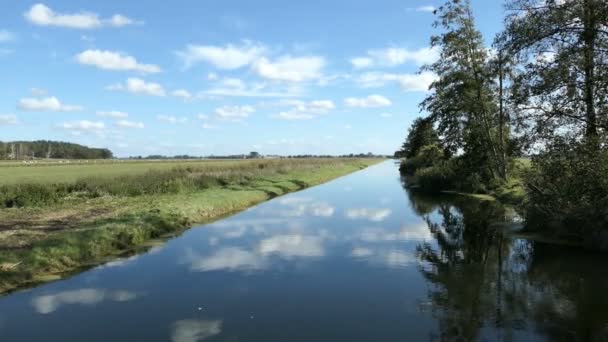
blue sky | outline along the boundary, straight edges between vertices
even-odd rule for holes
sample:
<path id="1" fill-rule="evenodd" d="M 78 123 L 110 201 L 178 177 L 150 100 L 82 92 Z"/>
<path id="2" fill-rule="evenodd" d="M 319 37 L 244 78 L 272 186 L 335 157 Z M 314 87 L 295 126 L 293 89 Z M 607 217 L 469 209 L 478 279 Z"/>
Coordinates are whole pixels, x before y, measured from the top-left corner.
<path id="1" fill-rule="evenodd" d="M 90 0 L 84 1 L 50 0 L 40 3 L 17 0 L 3 3 L 0 20 L 0 140 L 27 140 L 46 139 L 70 141 L 98 147 L 108 147 L 118 156 L 158 154 L 190 154 L 197 155 L 245 153 L 255 150 L 265 154 L 337 154 L 367 152 L 390 154 L 401 145 L 410 122 L 418 115 L 418 105 L 434 75 L 417 73 L 420 65 L 434 60 L 438 53 L 429 48 L 433 17 L 430 10 L 441 2 L 432 0 L 334 0 L 330 1 L 232 0 L 177 0 L 165 2 Z M 489 45 L 502 24 L 503 13 L 502 0 L 472 0 L 477 22 Z"/>

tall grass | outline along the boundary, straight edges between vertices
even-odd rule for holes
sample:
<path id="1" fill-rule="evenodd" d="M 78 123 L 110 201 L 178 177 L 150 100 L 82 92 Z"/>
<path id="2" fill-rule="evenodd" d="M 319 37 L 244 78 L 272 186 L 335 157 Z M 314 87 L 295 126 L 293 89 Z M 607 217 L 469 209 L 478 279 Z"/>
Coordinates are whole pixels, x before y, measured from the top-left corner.
<path id="1" fill-rule="evenodd" d="M 194 191 L 216 187 L 224 187 L 234 185 L 245 185 L 253 180 L 269 178 L 277 174 L 286 174 L 293 171 L 314 172 L 322 167 L 341 166 L 354 163 L 353 159 L 283 159 L 281 160 L 252 160 L 224 163 L 201 163 L 189 165 L 181 165 L 165 170 L 150 170 L 144 173 L 132 174 L 125 174 L 114 177 L 100 176 L 87 176 L 71 182 L 31 183 L 0 185 L 0 208 L 23 207 L 37 207 L 55 204 L 61 201 L 96 198 L 106 196 L 116 196 L 127 197 L 158 194 L 173 194 Z"/>

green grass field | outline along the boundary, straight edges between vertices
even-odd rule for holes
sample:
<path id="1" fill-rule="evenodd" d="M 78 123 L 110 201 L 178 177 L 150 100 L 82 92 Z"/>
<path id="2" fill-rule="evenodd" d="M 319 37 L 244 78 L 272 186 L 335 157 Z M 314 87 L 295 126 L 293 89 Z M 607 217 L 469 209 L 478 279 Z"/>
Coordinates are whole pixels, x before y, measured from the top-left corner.
<path id="1" fill-rule="evenodd" d="M 188 160 L 166 161 L 150 161 L 84 160 L 74 161 L 40 162 L 28 164 L 22 162 L 4 161 L 0 162 L 0 185 L 7 184 L 30 183 L 59 183 L 72 182 L 81 178 L 96 177 L 115 177 L 125 175 L 143 174 L 151 170 L 169 170 L 181 166 L 204 166 L 221 168 L 252 162 L 252 160 Z"/>

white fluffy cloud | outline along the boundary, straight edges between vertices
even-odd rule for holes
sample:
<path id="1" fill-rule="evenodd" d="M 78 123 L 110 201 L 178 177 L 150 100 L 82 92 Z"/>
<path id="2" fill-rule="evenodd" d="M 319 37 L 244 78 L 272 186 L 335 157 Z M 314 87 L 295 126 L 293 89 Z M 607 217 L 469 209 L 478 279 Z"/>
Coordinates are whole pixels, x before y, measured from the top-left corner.
<path id="1" fill-rule="evenodd" d="M 176 124 L 183 123 L 187 122 L 187 118 L 183 117 L 177 117 L 170 115 L 158 115 L 157 118 L 160 121 L 172 124 Z"/>
<path id="2" fill-rule="evenodd" d="M 317 100 L 309 102 L 305 102 L 296 100 L 294 101 L 286 101 L 283 103 L 294 106 L 289 110 L 280 112 L 276 117 L 280 119 L 289 120 L 305 120 L 312 119 L 316 117 L 327 113 L 335 108 L 335 104 L 330 100 Z"/>
<path id="3" fill-rule="evenodd" d="M 252 70 L 259 76 L 266 79 L 274 81 L 297 82 L 307 81 L 321 78 L 323 69 L 326 63 L 324 58 L 317 56 L 302 57 L 282 56 L 272 62 L 263 56 L 252 65 Z"/>
<path id="4" fill-rule="evenodd" d="M 191 100 L 193 97 L 193 95 L 188 91 L 184 89 L 176 89 L 178 90 L 174 90 L 171 94 L 172 96 L 180 98 L 184 100 Z"/>
<path id="5" fill-rule="evenodd" d="M 98 14 L 90 12 L 84 11 L 77 13 L 59 13 L 54 11 L 43 3 L 39 3 L 32 6 L 28 11 L 24 13 L 24 17 L 32 24 L 43 26 L 53 26 L 78 29 L 91 29 L 100 28 L 105 26 L 114 27 L 120 27 L 136 23 L 132 19 L 120 14 L 116 14 L 109 18 L 105 19 L 101 19 Z"/>
<path id="6" fill-rule="evenodd" d="M 437 9 L 433 6 L 428 5 L 426 6 L 420 6 L 414 9 L 417 12 L 427 12 L 431 13 L 435 11 Z"/>
<path id="7" fill-rule="evenodd" d="M 141 122 L 130 121 L 124 120 L 120 120 L 115 123 L 115 124 L 117 127 L 124 128 L 136 128 L 141 129 L 145 127 L 143 123 Z"/>
<path id="8" fill-rule="evenodd" d="M 128 78 L 126 84 L 120 83 L 108 86 L 106 89 L 111 90 L 123 91 L 127 91 L 136 94 L 156 96 L 165 96 L 166 92 L 163 86 L 157 83 L 150 82 L 137 78 Z"/>
<path id="9" fill-rule="evenodd" d="M 84 120 L 76 121 L 66 122 L 56 125 L 57 128 L 66 130 L 70 132 L 74 135 L 80 135 L 84 133 L 92 133 L 100 135 L 105 130 L 105 125 L 103 122 Z"/>
<path id="10" fill-rule="evenodd" d="M 429 87 L 433 81 L 437 80 L 437 76 L 431 72 L 426 71 L 418 74 L 398 74 L 374 72 L 364 73 L 359 76 L 355 81 L 361 88 L 370 88 L 381 87 L 394 82 L 398 83 L 403 91 L 412 92 L 420 91 L 424 92 L 428 91 Z"/>
<path id="11" fill-rule="evenodd" d="M 355 57 L 350 60 L 350 64 L 351 63 L 353 67 L 360 69 L 361 68 L 366 68 L 371 67 L 374 65 L 374 61 L 372 58 L 368 57 Z"/>
<path id="12" fill-rule="evenodd" d="M 201 95 L 219 96 L 250 97 L 295 97 L 300 96 L 299 89 L 289 87 L 285 90 L 281 89 L 276 89 L 269 86 L 273 86 L 266 83 L 247 83 L 240 79 L 236 78 L 226 78 L 220 79 L 216 76 L 215 81 L 217 81 L 217 85 L 211 89 L 201 92 Z"/>
<path id="13" fill-rule="evenodd" d="M 220 69 L 229 70 L 237 69 L 249 65 L 256 59 L 262 56 L 266 49 L 263 45 L 246 41 L 239 45 L 228 44 L 224 46 L 200 45 L 194 45 L 190 44 L 182 51 L 177 52 L 178 57 L 183 61 L 184 67 L 188 68 L 200 62 L 207 62 Z"/>
<path id="14" fill-rule="evenodd" d="M 156 73 L 161 72 L 161 68 L 159 66 L 152 64 L 140 64 L 134 57 L 118 52 L 98 50 L 86 50 L 75 56 L 76 60 L 81 64 L 95 66 L 101 69 L 108 70 L 136 71 L 146 73 Z"/>
<path id="15" fill-rule="evenodd" d="M 97 111 L 96 114 L 101 117 L 113 118 L 118 119 L 123 119 L 128 117 L 128 113 L 119 111 Z"/>
<path id="16" fill-rule="evenodd" d="M 387 107 L 392 105 L 391 101 L 385 97 L 380 95 L 375 94 L 362 98 L 356 98 L 352 97 L 344 99 L 344 103 L 347 107 L 356 108 L 370 108 Z"/>
<path id="17" fill-rule="evenodd" d="M 64 112 L 69 112 L 80 111 L 84 108 L 80 106 L 62 104 L 56 97 L 48 97 L 46 98 L 26 98 L 20 99 L 18 104 L 18 108 L 25 111 L 41 111 Z"/>
<path id="18" fill-rule="evenodd" d="M 0 126 L 5 125 L 14 125 L 19 123 L 18 119 L 17 119 L 16 115 L 12 114 L 0 114 Z"/>
<path id="19" fill-rule="evenodd" d="M 4 30 L 0 30 L 0 42 L 6 42 L 13 41 L 15 38 L 14 34 L 8 31 L 3 29 Z"/>
<path id="20" fill-rule="evenodd" d="M 225 106 L 217 108 L 214 113 L 217 117 L 221 119 L 234 120 L 239 120 L 247 118 L 250 114 L 255 112 L 255 109 L 251 106 L 245 105 L 243 106 Z"/>
<path id="21" fill-rule="evenodd" d="M 411 62 L 417 65 L 422 65 L 435 62 L 439 56 L 439 49 L 427 47 L 416 50 L 409 50 L 404 48 L 390 47 L 389 48 L 368 50 L 366 56 L 354 57 L 350 61 L 354 68 L 387 67 L 392 67 Z"/>

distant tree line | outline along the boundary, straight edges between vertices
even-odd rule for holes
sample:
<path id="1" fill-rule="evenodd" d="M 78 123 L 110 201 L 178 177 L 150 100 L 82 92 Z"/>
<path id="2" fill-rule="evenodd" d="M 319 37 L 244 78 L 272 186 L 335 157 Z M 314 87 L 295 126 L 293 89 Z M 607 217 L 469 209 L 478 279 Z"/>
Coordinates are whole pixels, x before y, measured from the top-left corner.
<path id="1" fill-rule="evenodd" d="M 72 143 L 65 142 L 40 140 L 41 141 L 26 141 L 0 142 L 0 160 L 20 160 L 43 159 L 109 159 L 113 158 L 113 154 L 109 149 L 101 148 L 92 148 Z"/>
<path id="2" fill-rule="evenodd" d="M 126 158 L 133 160 L 183 160 L 206 159 L 243 159 L 274 158 L 387 158 L 387 155 L 381 155 L 370 153 L 372 152 L 365 153 L 337 155 L 316 155 L 312 154 L 292 155 L 263 155 L 257 152 L 251 152 L 247 154 L 217 155 L 200 156 L 182 155 L 167 156 L 163 155 L 133 156 Z"/>

